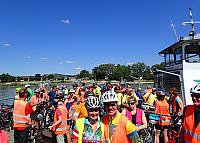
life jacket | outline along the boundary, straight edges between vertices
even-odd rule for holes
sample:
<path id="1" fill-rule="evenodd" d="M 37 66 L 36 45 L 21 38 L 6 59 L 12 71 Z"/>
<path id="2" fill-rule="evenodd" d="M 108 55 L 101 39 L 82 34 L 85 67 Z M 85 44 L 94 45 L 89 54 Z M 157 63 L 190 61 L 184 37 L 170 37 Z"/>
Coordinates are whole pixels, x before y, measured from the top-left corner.
<path id="1" fill-rule="evenodd" d="M 82 136 L 84 128 L 84 124 L 85 118 L 79 118 L 77 119 L 76 120 L 76 126 L 79 133 L 78 139 L 78 143 L 82 143 L 82 139 L 83 135 Z M 102 135 L 102 141 L 100 142 L 103 142 L 104 136 L 104 125 L 101 121 L 100 124 Z"/>
<path id="2" fill-rule="evenodd" d="M 169 109 L 169 105 L 165 99 L 163 101 L 159 101 L 156 103 L 159 108 L 159 110 L 156 109 L 156 113 L 161 115 L 159 123 L 159 125 L 164 126 L 168 126 L 170 123 L 170 118 L 171 120 Z"/>
<path id="3" fill-rule="evenodd" d="M 142 125 L 142 118 L 143 110 L 138 108 L 136 108 L 136 125 Z M 132 123 L 132 117 L 131 110 L 130 112 L 127 108 L 126 111 L 126 116 Z"/>
<path id="4" fill-rule="evenodd" d="M 26 128 L 28 126 L 25 124 L 29 122 L 30 124 L 30 113 L 29 115 L 25 115 L 25 108 L 27 104 L 27 102 L 22 100 L 15 100 L 14 103 L 13 119 L 14 123 L 14 127 L 20 127 L 24 128 L 22 127 Z"/>
<path id="5" fill-rule="evenodd" d="M 128 138 L 126 132 L 126 126 L 128 119 L 128 118 L 122 115 L 121 116 L 117 124 L 117 126 L 112 136 L 110 136 L 109 127 L 109 123 L 108 125 L 109 120 L 109 116 L 107 115 L 105 115 L 102 120 L 104 124 L 104 138 L 105 142 L 114 143 L 130 143 L 129 139 Z M 119 112 L 118 114 L 120 114 Z"/>
<path id="6" fill-rule="evenodd" d="M 62 115 L 62 122 L 58 125 L 54 128 L 56 128 L 54 132 L 56 135 L 62 135 L 67 133 L 67 116 L 68 112 L 65 106 L 63 105 L 61 105 L 56 108 L 59 108 L 62 114 L 61 117 Z M 59 120 L 55 112 L 54 119 L 54 123 L 58 121 Z"/>
<path id="7" fill-rule="evenodd" d="M 185 113 L 183 125 L 184 137 L 184 141 L 188 143 L 199 143 L 200 141 L 200 123 L 195 129 L 194 114 L 194 105 L 188 105 L 185 110 Z"/>

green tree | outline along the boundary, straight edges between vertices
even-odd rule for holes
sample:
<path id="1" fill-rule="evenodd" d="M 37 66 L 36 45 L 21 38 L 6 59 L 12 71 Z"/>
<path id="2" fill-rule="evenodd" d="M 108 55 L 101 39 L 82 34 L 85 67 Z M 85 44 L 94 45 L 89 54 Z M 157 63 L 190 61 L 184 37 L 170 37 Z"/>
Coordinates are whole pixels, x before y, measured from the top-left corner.
<path id="1" fill-rule="evenodd" d="M 165 63 L 163 62 L 159 63 L 161 64 L 156 64 L 151 67 L 151 70 L 153 70 L 153 68 L 156 68 L 160 70 L 165 70 Z"/>
<path id="2" fill-rule="evenodd" d="M 84 69 L 85 70 L 81 70 L 79 76 L 78 74 L 78 78 L 90 78 L 90 74 L 89 71 L 88 71 Z"/>
<path id="3" fill-rule="evenodd" d="M 150 79 L 153 77 L 149 75 L 151 74 L 150 67 L 145 64 L 146 63 L 140 62 L 136 62 L 138 63 L 133 63 L 133 64 L 128 66 L 129 70 L 130 68 L 131 73 L 131 77 L 136 78 L 143 77 L 143 79 Z"/>
<path id="4" fill-rule="evenodd" d="M 120 81 L 121 79 L 121 78 L 129 80 L 130 74 L 131 73 L 128 67 L 127 67 L 123 65 L 118 64 L 118 65 L 115 66 L 113 73 L 109 75 L 109 80 L 116 80 Z"/>
<path id="5" fill-rule="evenodd" d="M 100 66 L 96 67 L 92 70 L 95 78 L 97 80 L 104 80 L 111 74 L 115 71 L 115 65 L 113 64 L 101 64 L 103 65 L 98 65 Z"/>
<path id="6" fill-rule="evenodd" d="M 50 74 L 47 76 L 48 80 L 53 79 L 55 78 L 54 74 Z"/>
<path id="7" fill-rule="evenodd" d="M 35 74 L 35 79 L 36 81 L 40 81 L 41 79 L 41 74 Z"/>
<path id="8" fill-rule="evenodd" d="M 0 81 L 3 83 L 9 82 L 13 82 L 17 79 L 15 77 L 8 74 L 9 73 L 6 74 L 2 73 L 4 74 L 0 75 Z"/>

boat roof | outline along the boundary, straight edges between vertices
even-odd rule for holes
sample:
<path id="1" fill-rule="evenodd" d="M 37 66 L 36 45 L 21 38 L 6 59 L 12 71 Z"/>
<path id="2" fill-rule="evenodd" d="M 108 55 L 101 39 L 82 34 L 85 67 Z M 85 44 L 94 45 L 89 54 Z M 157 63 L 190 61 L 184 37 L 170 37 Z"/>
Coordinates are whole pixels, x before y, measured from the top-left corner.
<path id="1" fill-rule="evenodd" d="M 190 35 L 190 37 L 186 37 L 182 38 L 183 39 L 173 44 L 161 51 L 158 53 L 161 54 L 172 53 L 173 55 L 173 49 L 175 49 L 187 43 L 192 42 L 196 42 L 200 41 L 200 34 L 196 34 L 194 38 L 193 39 Z"/>

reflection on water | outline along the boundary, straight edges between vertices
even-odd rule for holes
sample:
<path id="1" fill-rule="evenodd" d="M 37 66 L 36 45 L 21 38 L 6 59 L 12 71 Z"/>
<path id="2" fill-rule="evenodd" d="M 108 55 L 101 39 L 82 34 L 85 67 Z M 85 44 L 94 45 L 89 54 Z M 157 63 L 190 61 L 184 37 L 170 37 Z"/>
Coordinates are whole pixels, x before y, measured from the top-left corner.
<path id="1" fill-rule="evenodd" d="M 7 98 L 12 98 L 13 97 L 14 99 L 15 93 L 15 87 L 0 87 L 0 103 L 9 104 L 11 105 L 13 103 L 13 99 L 9 99 Z M 8 100 L 3 100 L 3 99 L 7 99 Z"/>

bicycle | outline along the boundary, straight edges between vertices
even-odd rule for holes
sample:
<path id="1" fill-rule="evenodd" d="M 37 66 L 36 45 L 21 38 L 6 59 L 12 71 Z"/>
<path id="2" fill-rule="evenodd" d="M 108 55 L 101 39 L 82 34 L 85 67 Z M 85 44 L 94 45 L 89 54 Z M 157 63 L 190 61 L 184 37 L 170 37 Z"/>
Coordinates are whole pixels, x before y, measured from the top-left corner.
<path id="1" fill-rule="evenodd" d="M 182 124 L 182 120 L 181 117 L 176 114 L 174 114 L 173 117 L 173 121 L 174 122 L 170 123 L 170 128 L 168 133 L 169 139 L 169 143 L 178 143 L 179 135 L 180 137 L 180 132 Z"/>
<path id="2" fill-rule="evenodd" d="M 0 129 L 6 130 L 7 131 L 11 131 L 9 130 L 13 129 L 13 106 L 11 105 L 7 105 L 1 104 L 0 109 Z"/>

